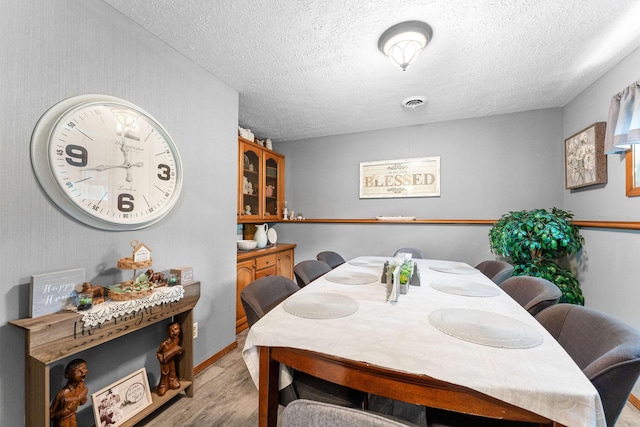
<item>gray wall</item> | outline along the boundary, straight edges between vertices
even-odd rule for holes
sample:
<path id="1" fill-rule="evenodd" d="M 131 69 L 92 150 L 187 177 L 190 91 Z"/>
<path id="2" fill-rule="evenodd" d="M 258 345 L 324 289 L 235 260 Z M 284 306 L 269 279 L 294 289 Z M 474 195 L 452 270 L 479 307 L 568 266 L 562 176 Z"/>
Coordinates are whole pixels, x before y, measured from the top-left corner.
<path id="1" fill-rule="evenodd" d="M 163 270 L 182 265 L 193 266 L 194 276 L 202 282 L 202 296 L 195 310 L 195 318 L 199 323 L 199 337 L 195 343 L 195 364 L 199 363 L 235 341 L 235 246 L 238 98 L 237 93 L 99 0 L 3 0 L 0 4 L 0 34 L 2 57 L 0 64 L 0 146 L 2 151 L 0 173 L 0 343 L 0 412 L 2 425 L 19 426 L 24 424 L 24 333 L 5 322 L 28 316 L 30 275 L 82 267 L 94 283 L 105 285 L 126 279 L 115 267 L 118 259 L 131 254 L 131 239 L 146 243 L 152 249 L 153 269 Z M 31 131 L 45 110 L 61 99 L 85 93 L 104 93 L 131 101 L 149 112 L 163 124 L 176 141 L 185 169 L 182 194 L 177 206 L 168 217 L 154 226 L 136 232 L 109 232 L 92 229 L 73 220 L 56 209 L 43 193 L 31 169 L 29 149 Z M 88 388 L 94 392 L 144 365 L 153 379 L 158 380 L 159 368 L 154 351 L 165 336 L 163 324 L 82 354 L 89 364 Z M 65 383 L 62 377 L 65 360 L 52 367 L 51 388 L 54 393 Z M 81 425 L 92 425 L 91 407 L 87 404 L 80 413 Z"/>
<path id="2" fill-rule="evenodd" d="M 289 208 L 302 213 L 307 218 L 371 218 L 396 215 L 413 216 L 422 219 L 494 219 L 511 210 L 558 206 L 562 200 L 563 185 L 562 152 L 560 145 L 562 127 L 561 110 L 549 109 L 530 112 L 440 123 L 277 144 L 276 148 L 286 155 L 286 197 Z M 487 236 L 490 226 L 480 225 L 396 225 L 292 224 L 282 223 L 275 226 L 280 240 L 297 243 L 296 262 L 314 258 L 319 250 L 334 250 L 349 258 L 362 254 L 390 255 L 399 247 L 414 246 L 422 249 L 429 257 L 460 260 L 473 264 L 491 257 Z M 441 156 L 441 196 L 430 198 L 359 199 L 359 162 L 431 156 Z"/>
<path id="3" fill-rule="evenodd" d="M 580 278 L 587 305 L 608 312 L 640 329 L 640 312 L 638 308 L 638 298 L 640 294 L 640 277 L 634 268 L 640 264 L 640 232 L 593 229 L 583 229 L 587 261 L 586 268 Z M 595 220 L 640 221 L 640 197 L 625 197 L 625 166 L 624 155 L 607 155 L 608 183 L 599 188 L 577 191 L 565 191 L 563 195 L 564 207 L 574 212 L 576 218 Z M 564 108 L 563 134 L 568 137 L 598 121 L 606 121 L 611 97 L 640 78 L 640 48 L 636 50 L 618 64 Z M 633 394 L 640 395 L 640 387 L 636 386 Z"/>

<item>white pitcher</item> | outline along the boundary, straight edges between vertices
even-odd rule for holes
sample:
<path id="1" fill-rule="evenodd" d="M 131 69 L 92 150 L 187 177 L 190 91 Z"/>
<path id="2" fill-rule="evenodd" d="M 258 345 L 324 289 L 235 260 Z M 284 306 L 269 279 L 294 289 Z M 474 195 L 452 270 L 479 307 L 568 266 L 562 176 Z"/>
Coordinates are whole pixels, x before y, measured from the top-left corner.
<path id="1" fill-rule="evenodd" d="M 269 224 L 265 223 L 261 225 L 256 225 L 256 231 L 254 235 L 254 240 L 258 241 L 257 242 L 257 248 L 265 248 L 267 245 L 268 240 L 267 235 L 268 225 Z"/>

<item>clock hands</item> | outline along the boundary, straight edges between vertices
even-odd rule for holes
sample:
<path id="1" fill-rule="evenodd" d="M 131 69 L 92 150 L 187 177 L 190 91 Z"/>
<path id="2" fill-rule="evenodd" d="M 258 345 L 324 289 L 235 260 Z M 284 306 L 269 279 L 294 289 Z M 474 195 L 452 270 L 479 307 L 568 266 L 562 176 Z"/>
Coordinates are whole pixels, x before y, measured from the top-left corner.
<path id="1" fill-rule="evenodd" d="M 124 160 L 123 164 L 119 165 L 98 165 L 94 167 L 90 168 L 86 168 L 82 170 L 88 171 L 90 170 L 101 171 L 118 168 L 126 169 L 126 182 L 132 182 L 133 180 L 130 169 L 133 167 L 142 167 L 144 166 L 143 162 L 131 163 L 128 158 L 129 147 L 125 141 L 124 130 L 123 132 L 121 146 L 120 148 L 124 156 Z"/>
<path id="2" fill-rule="evenodd" d="M 81 133 L 83 135 L 90 140 L 93 141 L 93 137 L 92 139 L 88 134 L 84 132 L 79 128 L 77 127 L 78 126 L 74 127 L 74 129 Z"/>
<path id="3" fill-rule="evenodd" d="M 125 132 L 123 129 L 122 138 L 121 149 L 124 155 L 124 164 L 130 164 L 129 160 L 128 159 L 128 154 L 129 148 L 126 144 L 125 137 Z M 126 171 L 126 181 L 128 182 L 132 182 L 132 178 L 130 170 L 130 166 Z"/>
<path id="4" fill-rule="evenodd" d="M 90 168 L 84 168 L 83 171 L 95 170 L 96 171 L 102 171 L 110 169 L 117 168 L 129 169 L 132 167 L 141 167 L 143 166 L 143 162 L 131 163 L 127 162 L 121 165 L 110 165 L 106 166 L 104 165 L 100 165 Z"/>

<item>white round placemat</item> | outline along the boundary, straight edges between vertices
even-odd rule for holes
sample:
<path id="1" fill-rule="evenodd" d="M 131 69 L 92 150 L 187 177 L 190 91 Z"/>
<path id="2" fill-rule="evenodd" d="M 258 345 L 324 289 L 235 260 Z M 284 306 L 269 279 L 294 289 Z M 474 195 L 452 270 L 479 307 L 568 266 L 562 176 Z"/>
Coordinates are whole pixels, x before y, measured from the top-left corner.
<path id="1" fill-rule="evenodd" d="M 540 345 L 543 341 L 543 336 L 533 327 L 513 318 L 496 313 L 480 310 L 461 308 L 453 308 L 436 310 L 429 315 L 429 321 L 435 328 L 449 335 L 462 340 L 482 345 L 494 347 L 516 349 L 530 348 Z"/>
<path id="2" fill-rule="evenodd" d="M 446 264 L 432 265 L 428 267 L 431 269 L 440 272 L 444 273 L 455 274 L 474 274 L 480 271 L 466 264 L 462 263 L 449 263 L 451 264 Z"/>
<path id="3" fill-rule="evenodd" d="M 335 293 L 310 293 L 298 294 L 296 293 L 283 302 L 283 309 L 288 313 L 298 317 L 314 319 L 331 319 L 343 317 L 353 314 L 358 310 L 359 306 L 357 301 L 347 296 Z"/>
<path id="4" fill-rule="evenodd" d="M 463 296 L 480 297 L 491 297 L 500 295 L 501 292 L 497 285 L 493 284 L 488 284 L 461 279 L 463 280 L 448 280 L 434 281 L 430 283 L 430 286 L 435 289 L 446 293 Z"/>
<path id="5" fill-rule="evenodd" d="M 386 260 L 383 258 L 375 258 L 359 257 L 349 261 L 349 264 L 356 266 L 367 267 L 383 267 Z"/>
<path id="6" fill-rule="evenodd" d="M 323 277 L 327 280 L 334 283 L 350 285 L 359 285 L 372 283 L 376 282 L 380 280 L 380 276 L 369 273 L 363 272 L 335 271 L 335 270 L 324 275 Z"/>

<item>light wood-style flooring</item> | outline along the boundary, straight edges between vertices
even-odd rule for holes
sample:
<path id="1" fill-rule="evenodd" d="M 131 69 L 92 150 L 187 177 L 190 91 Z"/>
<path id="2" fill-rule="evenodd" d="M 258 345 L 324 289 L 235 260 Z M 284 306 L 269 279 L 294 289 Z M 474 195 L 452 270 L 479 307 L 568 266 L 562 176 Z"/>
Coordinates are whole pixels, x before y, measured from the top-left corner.
<path id="1" fill-rule="evenodd" d="M 153 427 L 216 427 L 220 426 L 239 427 L 256 427 L 258 423 L 258 392 L 249 375 L 241 355 L 246 335 L 246 331 L 238 335 L 238 347 L 196 376 L 195 381 L 195 395 L 192 399 L 181 395 L 175 398 L 164 408 L 162 412 L 151 416 L 137 425 Z M 628 402 L 616 425 L 618 427 L 640 427 L 640 411 Z"/>

